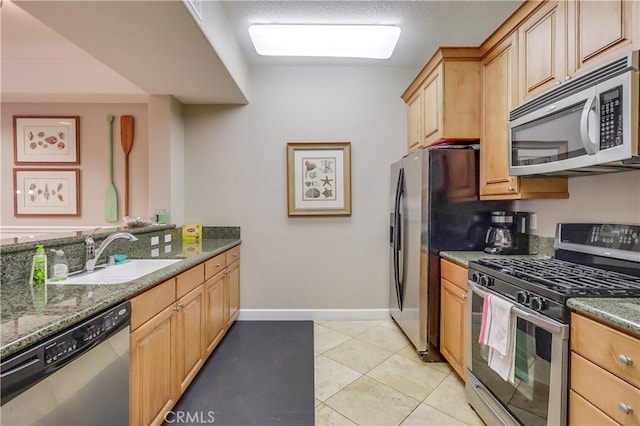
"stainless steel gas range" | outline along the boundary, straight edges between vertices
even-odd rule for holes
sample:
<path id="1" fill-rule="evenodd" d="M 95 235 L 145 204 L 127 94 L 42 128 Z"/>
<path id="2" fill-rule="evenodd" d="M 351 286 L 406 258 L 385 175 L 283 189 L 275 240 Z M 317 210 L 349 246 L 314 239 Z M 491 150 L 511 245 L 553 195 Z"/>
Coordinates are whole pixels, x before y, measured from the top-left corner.
<path id="1" fill-rule="evenodd" d="M 466 391 L 469 402 L 487 424 L 524 425 L 565 425 L 567 420 L 570 311 L 565 302 L 572 297 L 640 297 L 640 226 L 615 224 L 558 224 L 555 239 L 555 259 L 540 259 L 488 258 L 469 263 L 469 294 L 468 313 Z M 514 380 L 504 380 L 488 366 L 488 347 L 479 343 L 485 294 L 512 301 L 511 314 L 515 319 Z"/>

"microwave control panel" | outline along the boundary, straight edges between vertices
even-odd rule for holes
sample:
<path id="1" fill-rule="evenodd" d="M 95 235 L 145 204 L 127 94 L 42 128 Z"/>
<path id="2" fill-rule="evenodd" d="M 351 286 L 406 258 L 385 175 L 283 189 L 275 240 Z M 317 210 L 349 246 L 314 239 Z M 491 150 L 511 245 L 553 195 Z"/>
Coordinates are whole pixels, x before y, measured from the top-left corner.
<path id="1" fill-rule="evenodd" d="M 600 94 L 600 150 L 616 147 L 622 144 L 622 86 L 617 87 Z"/>

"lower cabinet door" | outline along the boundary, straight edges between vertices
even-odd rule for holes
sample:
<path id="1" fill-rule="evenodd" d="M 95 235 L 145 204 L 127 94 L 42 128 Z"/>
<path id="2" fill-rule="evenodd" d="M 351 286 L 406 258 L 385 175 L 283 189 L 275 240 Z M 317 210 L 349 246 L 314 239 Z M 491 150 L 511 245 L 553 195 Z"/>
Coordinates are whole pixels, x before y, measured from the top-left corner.
<path id="1" fill-rule="evenodd" d="M 466 293 L 457 286 L 445 279 L 441 279 L 441 320 L 440 349 L 443 356 L 447 359 L 454 370 L 464 379 L 465 333 Z"/>
<path id="2" fill-rule="evenodd" d="M 225 315 L 226 301 L 225 303 L 224 285 L 226 276 L 224 272 L 220 272 L 208 280 L 204 284 L 205 310 L 205 357 L 211 354 L 224 334 L 226 325 Z"/>
<path id="3" fill-rule="evenodd" d="M 167 412 L 173 407 L 177 399 L 179 392 L 175 378 L 176 356 L 175 344 L 176 324 L 174 313 L 174 305 L 170 305 L 130 334 L 130 398 L 130 425 L 161 425 Z"/>
<path id="4" fill-rule="evenodd" d="M 203 364 L 204 343 L 203 332 L 204 300 L 203 285 L 200 285 L 178 300 L 177 305 L 177 331 L 176 336 L 177 350 L 177 378 L 180 389 L 180 395 L 184 392 Z"/>
<path id="5" fill-rule="evenodd" d="M 227 317 L 229 327 L 238 316 L 240 305 L 240 261 L 233 262 L 228 269 L 227 284 L 228 316 Z"/>

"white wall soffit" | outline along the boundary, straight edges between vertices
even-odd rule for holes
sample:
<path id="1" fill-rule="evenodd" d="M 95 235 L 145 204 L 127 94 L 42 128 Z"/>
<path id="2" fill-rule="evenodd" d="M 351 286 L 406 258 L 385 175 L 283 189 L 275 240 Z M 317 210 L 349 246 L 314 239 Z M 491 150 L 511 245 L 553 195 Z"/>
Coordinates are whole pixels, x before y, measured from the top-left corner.
<path id="1" fill-rule="evenodd" d="M 3 102 L 81 102 L 87 100 L 109 102 L 147 102 L 147 96 L 145 92 L 64 38 L 12 3 L 5 0 L 0 10 L 1 28 L 1 64 L 2 69 L 1 88 Z"/>
<path id="2" fill-rule="evenodd" d="M 228 18 L 221 1 L 187 0 L 182 0 L 189 4 L 187 8 L 221 60 L 226 67 L 230 74 L 244 94 L 248 97 L 249 77 L 249 71 L 247 62 L 243 53 L 235 37 L 235 30 Z"/>
<path id="3" fill-rule="evenodd" d="M 246 104 L 247 98 L 195 21 L 187 4 L 180 1 L 31 1 L 20 0 L 13 2 L 140 88 L 150 95 L 172 94 L 181 102 L 187 104 Z"/>

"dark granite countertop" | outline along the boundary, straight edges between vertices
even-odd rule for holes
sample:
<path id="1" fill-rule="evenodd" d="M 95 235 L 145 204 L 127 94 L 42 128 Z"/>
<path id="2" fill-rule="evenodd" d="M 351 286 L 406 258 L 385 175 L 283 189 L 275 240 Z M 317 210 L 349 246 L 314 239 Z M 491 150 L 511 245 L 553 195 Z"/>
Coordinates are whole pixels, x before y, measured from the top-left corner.
<path id="1" fill-rule="evenodd" d="M 239 238 L 218 239 L 214 238 L 204 238 L 201 248 L 187 245 L 183 245 L 182 249 L 168 255 L 162 253 L 161 258 L 182 259 L 157 271 L 127 283 L 114 285 L 74 285 L 50 284 L 46 285 L 47 303 L 43 306 L 36 309 L 27 279 L 3 283 L 0 289 L 1 303 L 0 346 L 0 358 L 4 358 L 46 338 L 68 327 L 154 286 L 208 259 L 241 243 Z M 145 258 L 137 252 L 130 258 Z"/>
<path id="2" fill-rule="evenodd" d="M 521 255 L 493 255 L 486 253 L 483 251 L 442 251 L 438 254 L 443 258 L 450 260 L 462 266 L 467 267 L 470 261 L 476 261 L 481 258 L 549 258 L 552 256 L 543 254 Z"/>
<path id="3" fill-rule="evenodd" d="M 640 338 L 640 298 L 572 298 L 568 300 L 567 305 L 574 311 L 591 317 L 605 324 L 610 325 L 619 329 L 625 331 L 634 336 Z"/>

